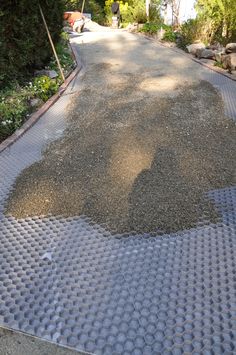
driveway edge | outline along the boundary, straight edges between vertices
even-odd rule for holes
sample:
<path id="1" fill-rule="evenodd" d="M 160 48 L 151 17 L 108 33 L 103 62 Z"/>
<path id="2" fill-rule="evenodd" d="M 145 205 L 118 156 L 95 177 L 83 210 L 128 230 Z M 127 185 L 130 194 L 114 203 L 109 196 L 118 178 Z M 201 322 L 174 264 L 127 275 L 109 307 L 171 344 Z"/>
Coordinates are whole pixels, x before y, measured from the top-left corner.
<path id="1" fill-rule="evenodd" d="M 73 55 L 77 64 L 76 68 L 72 71 L 70 75 L 66 78 L 65 82 L 61 85 L 57 93 L 55 94 L 34 113 L 33 113 L 27 121 L 9 137 L 3 141 L 0 145 L 0 153 L 10 146 L 15 142 L 28 130 L 37 122 L 42 115 L 46 113 L 51 106 L 60 98 L 70 83 L 80 71 L 82 67 L 82 64 L 74 45 L 70 42 L 70 46 L 72 50 Z"/>
<path id="2" fill-rule="evenodd" d="M 150 40 L 159 45 L 174 51 L 175 52 L 183 55 L 187 58 L 213 71 L 224 76 L 233 81 L 236 81 L 236 77 L 232 77 L 232 75 L 226 72 L 224 71 L 226 70 L 221 70 L 221 68 L 212 66 L 207 63 L 205 63 L 198 59 L 193 57 L 191 54 L 187 53 L 183 50 L 177 47 L 174 47 L 167 45 L 166 44 L 146 35 L 144 35 L 140 34 L 144 37 L 149 40 Z"/>

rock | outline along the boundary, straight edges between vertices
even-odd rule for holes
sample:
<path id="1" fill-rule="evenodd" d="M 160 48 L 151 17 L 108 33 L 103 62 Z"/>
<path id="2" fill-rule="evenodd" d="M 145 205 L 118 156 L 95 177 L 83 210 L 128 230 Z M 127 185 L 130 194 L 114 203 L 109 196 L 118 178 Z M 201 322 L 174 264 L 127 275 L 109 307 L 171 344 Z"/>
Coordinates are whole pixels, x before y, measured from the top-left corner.
<path id="1" fill-rule="evenodd" d="M 236 53 L 236 43 L 230 43 L 226 45 L 226 50 L 225 50 L 227 54 L 232 53 Z"/>
<path id="2" fill-rule="evenodd" d="M 205 49 L 205 45 L 204 44 L 200 42 L 201 43 L 194 43 L 188 46 L 187 47 L 188 52 L 194 55 L 196 54 L 196 50 L 199 49 Z"/>
<path id="3" fill-rule="evenodd" d="M 215 54 L 215 60 L 220 63 L 222 63 L 222 55 L 226 54 L 225 53 L 222 49 L 221 51 L 216 51 Z"/>
<path id="4" fill-rule="evenodd" d="M 218 42 L 216 42 L 208 46 L 206 46 L 206 49 L 217 50 L 218 51 L 223 50 L 223 46 Z"/>
<path id="5" fill-rule="evenodd" d="M 207 59 L 211 59 L 215 58 L 215 52 L 213 50 L 209 49 L 201 48 L 197 48 L 196 51 L 195 56 L 199 59 L 203 58 Z"/>
<path id="6" fill-rule="evenodd" d="M 232 54 L 222 55 L 222 61 L 223 67 L 224 69 L 228 69 L 229 74 L 230 73 L 234 70 L 236 70 L 236 53 L 230 53 Z"/>
<path id="7" fill-rule="evenodd" d="M 56 71 L 54 70 L 48 70 L 46 75 L 52 79 L 57 77 L 58 75 Z"/>
<path id="8" fill-rule="evenodd" d="M 41 69 L 43 70 L 38 70 L 34 72 L 35 76 L 43 76 L 43 75 L 47 76 L 52 79 L 58 77 L 58 75 L 56 71 L 55 70 L 51 70 Z"/>
<path id="9" fill-rule="evenodd" d="M 34 99 L 30 99 L 29 103 L 31 107 L 36 108 L 40 106 L 42 102 L 42 100 L 38 98 L 32 98 Z"/>

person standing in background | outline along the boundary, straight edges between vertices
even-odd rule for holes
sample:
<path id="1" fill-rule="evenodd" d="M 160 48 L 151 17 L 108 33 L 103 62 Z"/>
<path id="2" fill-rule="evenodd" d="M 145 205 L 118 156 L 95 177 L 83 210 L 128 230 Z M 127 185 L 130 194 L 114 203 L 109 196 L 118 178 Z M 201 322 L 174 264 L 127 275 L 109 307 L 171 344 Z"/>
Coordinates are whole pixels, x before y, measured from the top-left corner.
<path id="1" fill-rule="evenodd" d="M 112 20 L 112 27 L 118 27 L 119 29 L 120 25 L 121 16 L 120 13 L 120 9 L 119 4 L 117 0 L 114 0 L 113 4 L 112 2 L 111 10 L 113 15 Z M 116 16 L 117 26 L 114 26 L 114 22 L 113 20 Z"/>

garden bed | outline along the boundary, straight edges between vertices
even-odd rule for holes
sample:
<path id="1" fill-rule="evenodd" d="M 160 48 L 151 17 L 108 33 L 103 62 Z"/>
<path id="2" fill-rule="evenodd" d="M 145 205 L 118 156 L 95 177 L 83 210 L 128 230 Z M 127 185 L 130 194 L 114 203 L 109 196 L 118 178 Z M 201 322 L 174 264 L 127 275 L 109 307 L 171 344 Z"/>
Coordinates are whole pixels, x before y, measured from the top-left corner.
<path id="1" fill-rule="evenodd" d="M 63 81 L 58 69 L 54 58 L 53 57 L 47 67 L 42 70 L 35 72 L 34 76 L 23 83 L 19 84 L 17 81 L 9 82 L 7 86 L 0 91 L 0 143 L 10 136 L 26 122 L 32 114 L 34 112 L 40 108 L 47 100 L 57 92 Z M 75 61 L 69 43 L 69 38 L 66 33 L 62 33 L 61 39 L 56 48 L 58 55 L 65 77 L 68 77 L 75 66 Z"/>

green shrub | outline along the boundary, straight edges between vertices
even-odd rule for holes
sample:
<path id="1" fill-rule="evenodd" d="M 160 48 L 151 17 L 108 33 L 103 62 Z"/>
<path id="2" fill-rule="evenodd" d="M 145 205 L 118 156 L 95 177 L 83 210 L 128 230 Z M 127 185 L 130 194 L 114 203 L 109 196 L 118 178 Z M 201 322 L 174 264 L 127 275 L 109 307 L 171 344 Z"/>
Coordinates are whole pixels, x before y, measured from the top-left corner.
<path id="1" fill-rule="evenodd" d="M 152 34 L 156 34 L 159 29 L 159 25 L 154 23 L 145 23 L 141 29 L 138 31 L 145 33 Z"/>
<path id="2" fill-rule="evenodd" d="M 28 112 L 27 95 L 26 96 L 21 92 L 16 92 L 12 91 L 14 92 L 9 92 L 4 95 L 2 95 L 0 103 L 0 140 L 8 136 L 13 133 L 16 129 L 20 127 L 24 121 L 27 113 Z"/>
<path id="3" fill-rule="evenodd" d="M 118 1 L 120 6 L 120 10 L 122 22 L 123 25 L 127 25 L 129 23 L 145 23 L 147 19 L 146 14 L 145 5 L 145 1 L 143 0 L 133 0 L 132 2 L 128 2 Z M 106 0 L 104 10 L 106 15 L 106 19 L 108 24 L 111 24 L 112 14 L 111 10 L 111 6 L 114 0 Z"/>
<path id="4" fill-rule="evenodd" d="M 91 13 L 93 21 L 97 22 L 102 25 L 105 24 L 105 14 L 104 9 L 105 1 L 103 0 L 86 0 L 84 4 L 84 13 Z M 67 11 L 81 11 L 83 0 L 66 0 L 65 2 L 65 6 Z"/>
<path id="5" fill-rule="evenodd" d="M 16 80 L 9 83 L 7 88 L 0 90 L 0 142 L 20 127 L 27 118 L 27 117 L 38 105 L 31 107 L 31 99 L 40 98 L 39 104 L 41 104 L 41 100 L 45 101 L 57 91 L 60 84 L 63 81 L 59 75 L 56 80 L 45 76 L 41 76 L 34 79 L 26 85 L 20 86 Z M 61 41 L 57 46 L 58 54 L 65 73 L 69 72 L 74 63 L 74 61 L 68 48 L 68 35 L 63 32 Z M 54 69 L 58 74 L 59 71 L 54 59 L 50 62 L 49 68 Z"/>
<path id="6" fill-rule="evenodd" d="M 63 44 L 63 42 L 59 42 L 56 46 L 56 49 L 61 66 L 65 75 L 66 76 L 71 70 L 74 67 L 75 63 L 74 58 L 73 60 L 72 54 L 67 45 Z M 51 69 L 58 71 L 58 66 L 55 57 L 53 56 L 48 66 Z M 61 83 L 62 81 L 60 77 Z"/>
<path id="7" fill-rule="evenodd" d="M 164 41 L 171 42 L 175 42 L 177 37 L 176 38 L 176 34 L 171 27 L 169 29 L 168 27 L 165 31 L 163 38 Z"/>
<path id="8" fill-rule="evenodd" d="M 146 12 L 145 1 L 135 0 L 134 0 L 131 7 L 131 12 L 133 20 L 133 22 L 144 24 L 147 20 Z"/>
<path id="9" fill-rule="evenodd" d="M 180 48 L 186 49 L 186 46 L 189 45 L 197 40 L 201 40 L 203 42 L 207 44 L 209 40 L 210 28 L 211 24 L 206 22 L 199 18 L 195 18 L 197 19 L 190 19 L 183 24 L 182 25 L 180 29 L 180 35 L 177 44 Z"/>
<path id="10" fill-rule="evenodd" d="M 223 63 L 219 62 L 215 61 L 217 62 L 214 62 L 214 66 L 218 67 L 223 69 L 224 68 Z"/>
<path id="11" fill-rule="evenodd" d="M 50 46 L 45 28 L 39 11 L 38 0 L 23 0 L 19 1 L 13 0 L 1 1 L 0 26 L 0 86 L 5 86 L 7 82 L 13 79 L 24 81 L 26 75 L 29 75 L 35 68 L 39 68 L 43 66 L 49 61 L 52 54 L 52 50 Z M 63 21 L 63 4 L 64 0 L 43 0 L 41 5 L 53 40 L 56 44 L 59 40 Z"/>
<path id="12" fill-rule="evenodd" d="M 158 23 L 150 23 L 152 22 L 148 23 L 148 22 L 143 25 L 143 27 L 138 31 L 151 34 L 156 34 L 159 29 L 160 31 L 161 27 L 163 30 L 167 30 L 171 27 L 169 26 L 168 26 L 160 22 Z"/>
<path id="13" fill-rule="evenodd" d="M 236 30 L 236 0 L 210 0 L 196 0 L 195 5 L 195 9 L 197 13 L 197 17 L 201 19 L 205 24 L 209 24 L 208 29 L 208 36 L 207 40 L 212 42 L 217 41 L 224 45 L 235 40 Z"/>
<path id="14" fill-rule="evenodd" d="M 51 96 L 57 92 L 59 85 L 55 79 L 51 79 L 47 76 L 41 76 L 34 79 L 32 90 L 36 96 L 43 100 L 43 101 L 47 101 Z"/>
<path id="15" fill-rule="evenodd" d="M 171 26 L 166 25 L 160 22 L 158 23 L 145 23 L 141 29 L 138 31 L 145 33 L 147 33 L 151 35 L 155 34 L 160 30 L 162 29 L 166 31 L 165 32 L 163 39 L 166 41 L 169 41 L 174 42 L 176 39 L 176 35 L 173 31 Z"/>
<path id="16" fill-rule="evenodd" d="M 149 21 L 152 23 L 162 24 L 163 22 L 162 18 L 161 17 L 160 11 L 159 9 L 155 4 L 151 3 L 150 5 L 149 12 Z"/>

